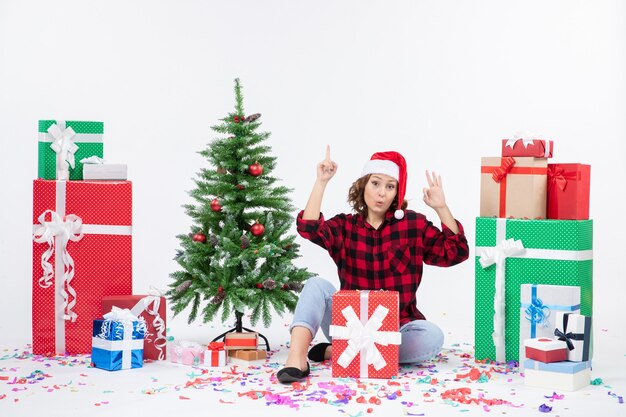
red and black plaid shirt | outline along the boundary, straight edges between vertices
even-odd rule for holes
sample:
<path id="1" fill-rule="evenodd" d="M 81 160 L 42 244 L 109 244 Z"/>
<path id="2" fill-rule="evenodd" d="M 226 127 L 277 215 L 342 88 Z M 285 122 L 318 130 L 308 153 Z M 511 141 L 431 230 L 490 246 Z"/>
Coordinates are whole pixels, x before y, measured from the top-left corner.
<path id="1" fill-rule="evenodd" d="M 302 220 L 302 210 L 297 217 L 297 231 L 304 238 L 326 249 L 337 265 L 341 289 L 352 290 L 376 290 L 381 289 L 398 291 L 400 299 L 400 326 L 413 320 L 426 319 L 418 309 L 416 303 L 416 291 L 420 284 L 423 270 L 423 263 L 444 267 L 455 265 L 467 259 L 469 254 L 469 250 L 462 226 L 458 221 L 459 233 L 455 234 L 443 224 L 443 232 L 436 227 L 423 215 L 406 209 L 404 219 L 397 220 L 390 211 L 379 229 L 375 229 L 365 221 L 361 215 L 340 214 L 326 221 L 321 213 L 319 220 Z"/>

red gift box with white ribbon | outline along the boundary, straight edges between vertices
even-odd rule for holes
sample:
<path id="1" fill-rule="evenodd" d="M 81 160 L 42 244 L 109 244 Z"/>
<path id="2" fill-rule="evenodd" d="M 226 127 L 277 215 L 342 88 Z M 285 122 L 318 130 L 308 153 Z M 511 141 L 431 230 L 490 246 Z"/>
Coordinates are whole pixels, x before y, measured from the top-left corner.
<path id="1" fill-rule="evenodd" d="M 33 185 L 33 269 L 32 296 L 32 321 L 33 353 L 49 355 L 66 353 L 79 354 L 91 352 L 91 341 L 93 320 L 102 317 L 101 301 L 104 296 L 118 294 L 132 294 L 132 184 L 128 181 L 58 181 L 36 179 Z"/>
<path id="2" fill-rule="evenodd" d="M 333 295 L 332 304 L 332 324 L 330 328 L 330 334 L 332 338 L 332 377 L 374 378 L 392 378 L 398 374 L 399 365 L 399 346 L 401 342 L 401 335 L 399 331 L 399 296 L 397 291 L 372 291 L 340 290 Z"/>
<path id="3" fill-rule="evenodd" d="M 512 139 L 502 139 L 502 156 L 505 157 L 511 156 L 512 157 L 525 157 L 548 158 L 552 158 L 553 148 L 553 141 L 535 138 L 520 137 L 516 137 Z"/>
<path id="4" fill-rule="evenodd" d="M 124 309 L 129 309 L 132 314 L 144 320 L 146 325 L 146 331 L 144 341 L 144 347 L 143 358 L 153 360 L 166 360 L 166 302 L 165 298 L 156 293 L 152 295 L 118 295 L 103 297 L 102 302 L 102 314 L 109 312 L 113 306 Z"/>

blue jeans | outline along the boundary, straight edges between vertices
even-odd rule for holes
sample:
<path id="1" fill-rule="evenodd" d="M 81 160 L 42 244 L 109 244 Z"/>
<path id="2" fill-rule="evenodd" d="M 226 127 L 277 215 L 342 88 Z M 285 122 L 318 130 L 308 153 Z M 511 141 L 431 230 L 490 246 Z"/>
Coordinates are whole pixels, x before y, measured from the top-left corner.
<path id="1" fill-rule="evenodd" d="M 297 326 L 307 328 L 314 338 L 320 328 L 327 340 L 331 340 L 329 333 L 329 328 L 331 324 L 332 302 L 332 297 L 336 290 L 334 286 L 327 280 L 317 277 L 313 277 L 308 279 L 301 293 L 294 313 L 293 320 L 289 330 Z M 399 351 L 399 363 L 419 363 L 431 359 L 439 353 L 443 345 L 444 335 L 440 328 L 433 323 L 425 320 L 414 320 L 400 327 L 401 343 Z"/>

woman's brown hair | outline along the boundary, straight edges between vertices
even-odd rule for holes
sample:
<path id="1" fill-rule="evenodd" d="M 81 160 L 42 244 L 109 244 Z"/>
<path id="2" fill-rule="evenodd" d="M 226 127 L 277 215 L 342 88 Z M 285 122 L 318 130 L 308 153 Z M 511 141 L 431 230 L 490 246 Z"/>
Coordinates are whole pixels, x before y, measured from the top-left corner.
<path id="1" fill-rule="evenodd" d="M 351 186 L 348 193 L 348 202 L 352 207 L 355 212 L 367 218 L 368 209 L 364 199 L 364 189 L 372 174 L 368 174 L 356 180 Z M 388 211 L 394 212 L 397 208 L 397 199 L 394 199 L 390 206 Z M 408 201 L 404 199 L 401 209 L 404 210 L 408 205 Z"/>

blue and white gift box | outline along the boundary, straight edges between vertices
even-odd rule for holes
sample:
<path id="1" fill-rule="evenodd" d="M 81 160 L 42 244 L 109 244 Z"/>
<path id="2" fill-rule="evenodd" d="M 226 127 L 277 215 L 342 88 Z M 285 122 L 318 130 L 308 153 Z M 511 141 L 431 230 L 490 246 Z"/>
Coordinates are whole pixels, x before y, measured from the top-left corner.
<path id="1" fill-rule="evenodd" d="M 521 371 L 524 367 L 526 357 L 525 353 L 524 340 L 543 337 L 550 338 L 554 338 L 554 331 L 557 326 L 557 312 L 580 313 L 581 294 L 579 286 L 549 285 L 521 284 L 520 335 L 519 360 Z"/>
<path id="2" fill-rule="evenodd" d="M 95 319 L 93 326 L 92 349 L 92 356 L 91 360 L 94 367 L 111 371 L 135 368 L 141 368 L 143 364 L 143 351 L 146 328 L 145 322 L 141 321 L 127 309 L 120 309 L 114 306 L 112 311 L 104 315 L 104 319 Z"/>
<path id="3" fill-rule="evenodd" d="M 564 361 L 549 363 L 545 363 L 529 359 L 526 359 L 524 365 L 524 385 L 545 388 L 556 391 L 561 390 L 574 391 L 589 385 L 591 378 L 591 361 L 577 362 Z"/>

